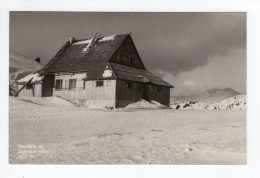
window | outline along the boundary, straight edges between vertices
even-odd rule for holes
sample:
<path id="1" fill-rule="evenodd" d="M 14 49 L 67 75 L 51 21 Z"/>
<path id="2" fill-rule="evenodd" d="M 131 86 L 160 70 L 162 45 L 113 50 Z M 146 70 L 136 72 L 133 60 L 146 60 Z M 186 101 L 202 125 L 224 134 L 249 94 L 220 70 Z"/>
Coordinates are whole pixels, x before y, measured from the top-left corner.
<path id="1" fill-rule="evenodd" d="M 117 60 L 120 64 L 121 62 L 121 55 L 117 55 Z"/>
<path id="2" fill-rule="evenodd" d="M 138 65 L 139 64 L 139 60 L 137 59 L 133 59 L 133 64 Z"/>
<path id="3" fill-rule="evenodd" d="M 143 91 L 143 87 L 141 86 L 139 86 L 138 89 L 138 91 Z"/>
<path id="4" fill-rule="evenodd" d="M 76 87 L 76 79 L 70 79 L 69 82 L 69 90 L 75 89 Z"/>
<path id="5" fill-rule="evenodd" d="M 104 85 L 104 81 L 96 81 L 96 87 L 99 87 Z"/>
<path id="6" fill-rule="evenodd" d="M 125 83 L 127 84 L 127 88 L 133 88 L 133 84 L 134 83 L 130 82 Z"/>
<path id="7" fill-rule="evenodd" d="M 31 84 L 27 84 L 26 87 L 26 89 L 32 89 L 33 87 L 33 85 Z"/>
<path id="8" fill-rule="evenodd" d="M 56 88 L 57 89 L 62 89 L 62 81 L 63 80 L 59 79 L 57 80 L 56 81 L 56 86 L 55 84 Z"/>
<path id="9" fill-rule="evenodd" d="M 130 63 L 133 64 L 134 64 L 134 60 L 132 56 L 130 59 Z"/>
<path id="10" fill-rule="evenodd" d="M 127 64 L 128 60 L 126 56 L 124 56 L 124 63 Z"/>
<path id="11" fill-rule="evenodd" d="M 157 92 L 162 92 L 162 86 L 157 86 Z"/>
<path id="12" fill-rule="evenodd" d="M 149 85 L 149 91 L 156 91 L 156 86 L 152 85 Z"/>

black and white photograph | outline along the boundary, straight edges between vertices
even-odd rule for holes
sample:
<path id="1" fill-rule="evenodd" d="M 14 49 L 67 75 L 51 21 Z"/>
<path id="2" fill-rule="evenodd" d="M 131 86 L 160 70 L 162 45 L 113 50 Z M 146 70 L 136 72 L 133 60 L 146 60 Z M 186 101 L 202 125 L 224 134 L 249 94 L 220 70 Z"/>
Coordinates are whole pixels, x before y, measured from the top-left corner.
<path id="1" fill-rule="evenodd" d="M 75 12 L 21 11 L 9 11 L 9 34 L 9 164 L 23 164 L 102 165 L 245 165 L 247 161 L 247 56 L 247 12 Z"/>

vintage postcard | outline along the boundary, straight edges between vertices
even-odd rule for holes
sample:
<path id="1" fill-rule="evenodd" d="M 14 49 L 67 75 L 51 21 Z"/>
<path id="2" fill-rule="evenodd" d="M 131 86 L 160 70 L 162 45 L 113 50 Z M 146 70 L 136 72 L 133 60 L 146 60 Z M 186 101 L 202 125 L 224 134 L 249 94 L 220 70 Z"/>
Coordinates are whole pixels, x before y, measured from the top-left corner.
<path id="1" fill-rule="evenodd" d="M 56 164 L 77 165 L 82 164 L 93 165 L 247 165 L 247 94 L 246 77 L 247 51 L 246 47 L 247 35 L 247 13 L 243 12 L 130 12 L 82 12 L 10 11 L 9 52 L 9 164 Z"/>

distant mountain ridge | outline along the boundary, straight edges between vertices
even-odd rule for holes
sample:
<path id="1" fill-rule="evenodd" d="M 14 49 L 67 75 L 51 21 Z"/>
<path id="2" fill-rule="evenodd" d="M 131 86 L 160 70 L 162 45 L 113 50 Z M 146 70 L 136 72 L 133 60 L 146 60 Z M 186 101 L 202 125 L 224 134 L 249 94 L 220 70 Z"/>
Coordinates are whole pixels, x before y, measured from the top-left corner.
<path id="1" fill-rule="evenodd" d="M 223 89 L 209 89 L 204 92 L 198 94 L 187 96 L 172 96 L 171 98 L 171 102 L 184 102 L 189 101 L 210 102 L 216 102 L 239 95 L 241 95 L 241 93 L 240 93 L 235 90 L 231 88 L 227 88 Z"/>

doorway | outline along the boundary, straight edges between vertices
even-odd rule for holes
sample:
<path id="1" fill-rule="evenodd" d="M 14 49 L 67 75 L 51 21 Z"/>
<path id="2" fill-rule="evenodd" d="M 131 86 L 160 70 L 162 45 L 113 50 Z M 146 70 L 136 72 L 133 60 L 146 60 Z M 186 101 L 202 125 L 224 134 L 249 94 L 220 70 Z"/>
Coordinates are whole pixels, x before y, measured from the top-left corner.
<path id="1" fill-rule="evenodd" d="M 148 100 L 148 84 L 144 84 L 143 91 L 143 98 L 144 100 Z"/>
<path id="2" fill-rule="evenodd" d="M 42 97 L 48 97 L 53 96 L 53 91 L 55 78 L 54 74 L 49 74 L 45 76 L 43 80 L 42 87 Z"/>

